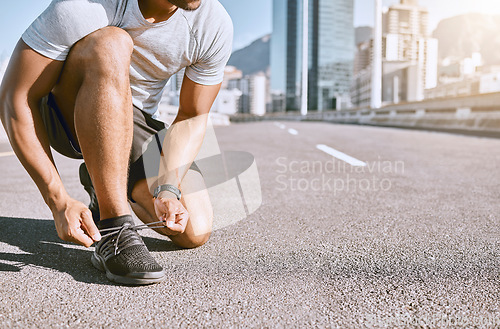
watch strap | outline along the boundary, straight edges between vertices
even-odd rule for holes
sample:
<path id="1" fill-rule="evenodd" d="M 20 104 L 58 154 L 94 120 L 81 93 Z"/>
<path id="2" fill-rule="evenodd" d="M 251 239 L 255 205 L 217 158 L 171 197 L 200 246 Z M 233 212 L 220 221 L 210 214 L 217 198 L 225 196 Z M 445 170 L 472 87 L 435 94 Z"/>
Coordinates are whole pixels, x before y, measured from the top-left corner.
<path id="1" fill-rule="evenodd" d="M 181 191 L 176 187 L 170 184 L 164 184 L 156 187 L 153 194 L 154 198 L 158 198 L 158 195 L 163 191 L 167 191 L 173 193 L 177 198 L 179 201 L 181 198 Z"/>

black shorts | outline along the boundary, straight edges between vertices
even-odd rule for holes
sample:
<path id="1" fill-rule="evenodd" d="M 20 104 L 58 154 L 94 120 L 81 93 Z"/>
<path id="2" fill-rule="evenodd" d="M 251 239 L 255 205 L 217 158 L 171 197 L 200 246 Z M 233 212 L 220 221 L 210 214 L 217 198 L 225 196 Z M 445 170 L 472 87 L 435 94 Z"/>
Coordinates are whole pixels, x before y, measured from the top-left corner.
<path id="1" fill-rule="evenodd" d="M 160 163 L 161 144 L 166 131 L 166 124 L 151 117 L 152 116 L 133 106 L 133 139 L 129 162 L 129 174 L 127 192 L 129 199 L 133 201 L 131 197 L 132 190 L 137 182 L 147 177 L 144 167 L 143 154 L 145 150 L 154 147 L 158 149 L 158 156 L 153 158 L 154 163 L 148 163 L 148 167 L 152 166 L 158 168 Z M 73 136 L 69 127 L 57 105 L 52 94 L 50 94 L 42 98 L 40 105 L 40 111 L 49 139 L 51 147 L 59 153 L 67 157 L 75 159 L 83 159 L 82 153 L 75 137 Z M 193 162 L 190 169 L 202 173 L 197 165 Z M 151 162 L 151 157 L 148 157 L 148 162 Z"/>

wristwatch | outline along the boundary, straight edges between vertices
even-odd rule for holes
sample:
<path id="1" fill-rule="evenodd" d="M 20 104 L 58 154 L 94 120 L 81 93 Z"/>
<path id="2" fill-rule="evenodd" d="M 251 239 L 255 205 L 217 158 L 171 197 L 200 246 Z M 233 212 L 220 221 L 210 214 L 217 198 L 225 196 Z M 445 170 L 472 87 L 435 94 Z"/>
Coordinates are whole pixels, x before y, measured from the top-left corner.
<path id="1" fill-rule="evenodd" d="M 177 198 L 177 200 L 180 200 L 181 198 L 181 191 L 176 187 L 170 184 L 163 184 L 165 185 L 160 185 L 156 187 L 153 194 L 154 198 L 158 198 L 158 195 L 163 191 L 168 191 L 174 194 Z"/>

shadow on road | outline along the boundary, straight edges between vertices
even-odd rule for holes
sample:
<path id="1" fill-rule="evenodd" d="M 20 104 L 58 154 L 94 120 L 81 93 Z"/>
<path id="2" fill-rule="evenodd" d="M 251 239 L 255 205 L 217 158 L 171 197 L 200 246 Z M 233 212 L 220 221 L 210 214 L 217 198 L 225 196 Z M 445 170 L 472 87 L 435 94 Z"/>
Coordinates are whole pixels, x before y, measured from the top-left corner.
<path id="1" fill-rule="evenodd" d="M 107 280 L 104 274 L 93 267 L 90 260 L 92 249 L 75 248 L 74 244 L 68 243 L 59 239 L 52 220 L 0 217 L 0 242 L 19 248 L 21 250 L 14 253 L 0 251 L 0 272 L 19 272 L 24 266 L 33 266 L 51 269 L 71 275 L 76 281 L 99 284 L 114 284 Z M 143 238 L 150 251 L 173 251 L 181 249 L 170 241 L 148 237 Z"/>

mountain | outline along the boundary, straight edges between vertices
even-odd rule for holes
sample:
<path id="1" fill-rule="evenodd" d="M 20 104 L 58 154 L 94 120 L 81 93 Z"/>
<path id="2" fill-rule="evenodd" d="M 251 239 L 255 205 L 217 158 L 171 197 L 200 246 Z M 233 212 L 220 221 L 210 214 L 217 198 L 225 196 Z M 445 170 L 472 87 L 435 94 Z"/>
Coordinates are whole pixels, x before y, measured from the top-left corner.
<path id="1" fill-rule="evenodd" d="M 229 60 L 228 65 L 234 66 L 242 71 L 243 75 L 248 75 L 255 74 L 259 72 L 263 72 L 266 73 L 270 65 L 270 43 L 271 35 L 267 35 L 257 40 L 256 40 L 246 47 L 236 51 L 232 54 Z"/>
<path id="2" fill-rule="evenodd" d="M 472 52 L 481 52 L 485 65 L 496 65 L 500 64 L 500 16 L 494 16 L 474 13 L 451 17 L 441 21 L 433 33 L 433 37 L 439 39 L 439 58 L 454 57 L 460 59 L 471 56 Z"/>
<path id="3" fill-rule="evenodd" d="M 355 45 L 359 45 L 361 42 L 368 41 L 372 38 L 372 27 L 366 26 L 355 27 Z"/>

